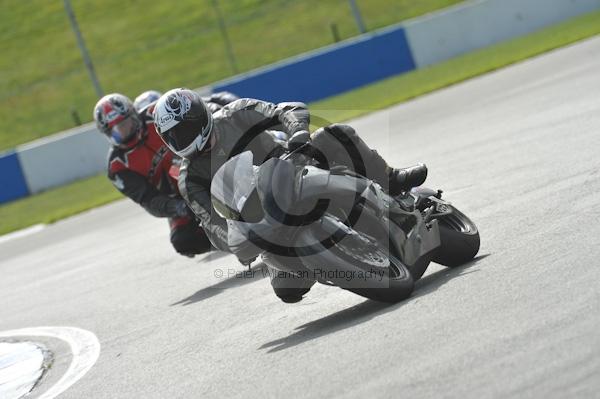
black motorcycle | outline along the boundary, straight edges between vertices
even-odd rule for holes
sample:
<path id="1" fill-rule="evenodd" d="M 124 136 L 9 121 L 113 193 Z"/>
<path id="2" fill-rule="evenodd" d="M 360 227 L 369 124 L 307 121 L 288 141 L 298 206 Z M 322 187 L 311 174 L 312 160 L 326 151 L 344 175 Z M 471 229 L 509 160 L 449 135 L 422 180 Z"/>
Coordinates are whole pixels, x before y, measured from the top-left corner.
<path id="1" fill-rule="evenodd" d="M 423 275 L 431 261 L 450 267 L 458 266 L 472 260 L 479 250 L 480 240 L 477 227 L 470 219 L 441 197 L 442 192 L 420 187 L 392 198 L 376 183 L 342 166 L 323 168 L 308 144 L 279 158 L 273 158 L 258 166 L 253 165 L 253 154 L 248 151 L 233 157 L 218 170 L 212 182 L 211 193 L 213 206 L 219 215 L 228 221 L 230 246 L 239 257 L 249 259 L 259 255 L 272 271 L 340 287 L 367 298 L 387 302 L 397 302 L 410 296 L 414 288 L 414 282 Z"/>

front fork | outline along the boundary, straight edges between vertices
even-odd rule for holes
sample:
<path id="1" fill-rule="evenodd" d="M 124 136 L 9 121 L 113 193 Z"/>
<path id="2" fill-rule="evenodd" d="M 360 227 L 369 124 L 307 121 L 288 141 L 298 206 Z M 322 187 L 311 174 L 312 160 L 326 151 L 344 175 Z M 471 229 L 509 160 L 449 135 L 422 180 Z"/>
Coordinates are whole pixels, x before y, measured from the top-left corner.
<path id="1" fill-rule="evenodd" d="M 415 208 L 420 211 L 426 224 L 436 219 L 452 213 L 451 203 L 442 199 L 443 190 L 439 190 L 435 191 L 431 189 L 422 187 L 413 188 L 408 194 L 414 198 L 415 204 Z"/>

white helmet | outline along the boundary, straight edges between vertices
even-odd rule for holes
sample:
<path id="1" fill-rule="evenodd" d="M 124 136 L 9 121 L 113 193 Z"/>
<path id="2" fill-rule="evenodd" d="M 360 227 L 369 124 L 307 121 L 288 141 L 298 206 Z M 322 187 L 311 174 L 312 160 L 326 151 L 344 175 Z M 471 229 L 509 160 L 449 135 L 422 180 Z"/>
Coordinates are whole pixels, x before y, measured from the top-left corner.
<path id="1" fill-rule="evenodd" d="M 191 90 L 183 88 L 170 90 L 161 96 L 156 104 L 154 112 L 154 124 L 159 135 L 172 152 L 182 157 L 188 157 L 195 153 L 200 153 L 209 141 L 213 125 L 213 117 L 199 94 Z"/>
<path id="2" fill-rule="evenodd" d="M 139 112 L 146 107 L 152 103 L 159 99 L 162 94 L 158 91 L 154 90 L 149 90 L 142 93 L 136 97 L 133 103 L 135 109 Z"/>

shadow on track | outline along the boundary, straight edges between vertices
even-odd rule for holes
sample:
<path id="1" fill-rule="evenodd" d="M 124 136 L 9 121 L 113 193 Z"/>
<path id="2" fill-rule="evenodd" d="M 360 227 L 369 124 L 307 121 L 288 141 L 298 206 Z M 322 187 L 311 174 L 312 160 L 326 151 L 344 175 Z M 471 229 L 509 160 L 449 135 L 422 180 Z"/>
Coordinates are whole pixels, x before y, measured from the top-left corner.
<path id="1" fill-rule="evenodd" d="M 468 271 L 468 269 L 474 266 L 479 262 L 491 255 L 490 253 L 477 256 L 470 262 L 458 267 L 452 268 L 445 268 L 422 278 L 415 283 L 415 291 L 409 300 L 413 300 L 414 299 L 430 293 L 438 289 L 438 288 L 454 278 L 462 276 L 476 272 L 477 270 Z"/>
<path id="2" fill-rule="evenodd" d="M 264 344 L 258 349 L 265 349 L 269 348 L 268 353 L 275 352 L 293 347 L 302 343 L 369 321 L 375 317 L 398 309 L 413 300 L 436 290 L 454 278 L 475 272 L 467 270 L 491 254 L 485 254 L 477 257 L 470 262 L 460 267 L 443 269 L 427 276 L 417 282 L 413 296 L 402 302 L 395 304 L 389 304 L 368 300 L 352 307 L 337 312 L 297 327 L 295 332 L 286 337 L 277 339 Z"/>
<path id="3" fill-rule="evenodd" d="M 203 256 L 196 259 L 199 263 L 207 262 L 226 257 L 231 255 L 231 253 L 223 251 L 213 250 L 211 250 Z"/>
<path id="4" fill-rule="evenodd" d="M 267 268 L 264 263 L 261 262 L 245 271 L 241 270 L 235 276 L 227 278 L 217 284 L 203 288 L 193 294 L 170 305 L 171 306 L 175 306 L 180 305 L 185 306 L 193 304 L 212 297 L 221 293 L 228 289 L 242 286 L 262 279 L 268 276 Z"/>

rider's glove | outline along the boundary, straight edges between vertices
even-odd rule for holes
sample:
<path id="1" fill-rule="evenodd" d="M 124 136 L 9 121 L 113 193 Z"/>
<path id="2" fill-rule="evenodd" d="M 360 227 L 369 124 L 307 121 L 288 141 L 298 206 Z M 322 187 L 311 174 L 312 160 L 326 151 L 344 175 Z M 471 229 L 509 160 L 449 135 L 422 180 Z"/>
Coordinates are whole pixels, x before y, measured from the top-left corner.
<path id="1" fill-rule="evenodd" d="M 293 151 L 305 144 L 310 142 L 310 134 L 308 131 L 304 130 L 300 130 L 292 135 L 292 136 L 287 142 L 287 146 L 289 151 Z"/>
<path id="2" fill-rule="evenodd" d="M 179 200 L 175 206 L 176 216 L 181 217 L 191 216 L 194 214 L 193 213 L 189 208 L 184 200 Z"/>

